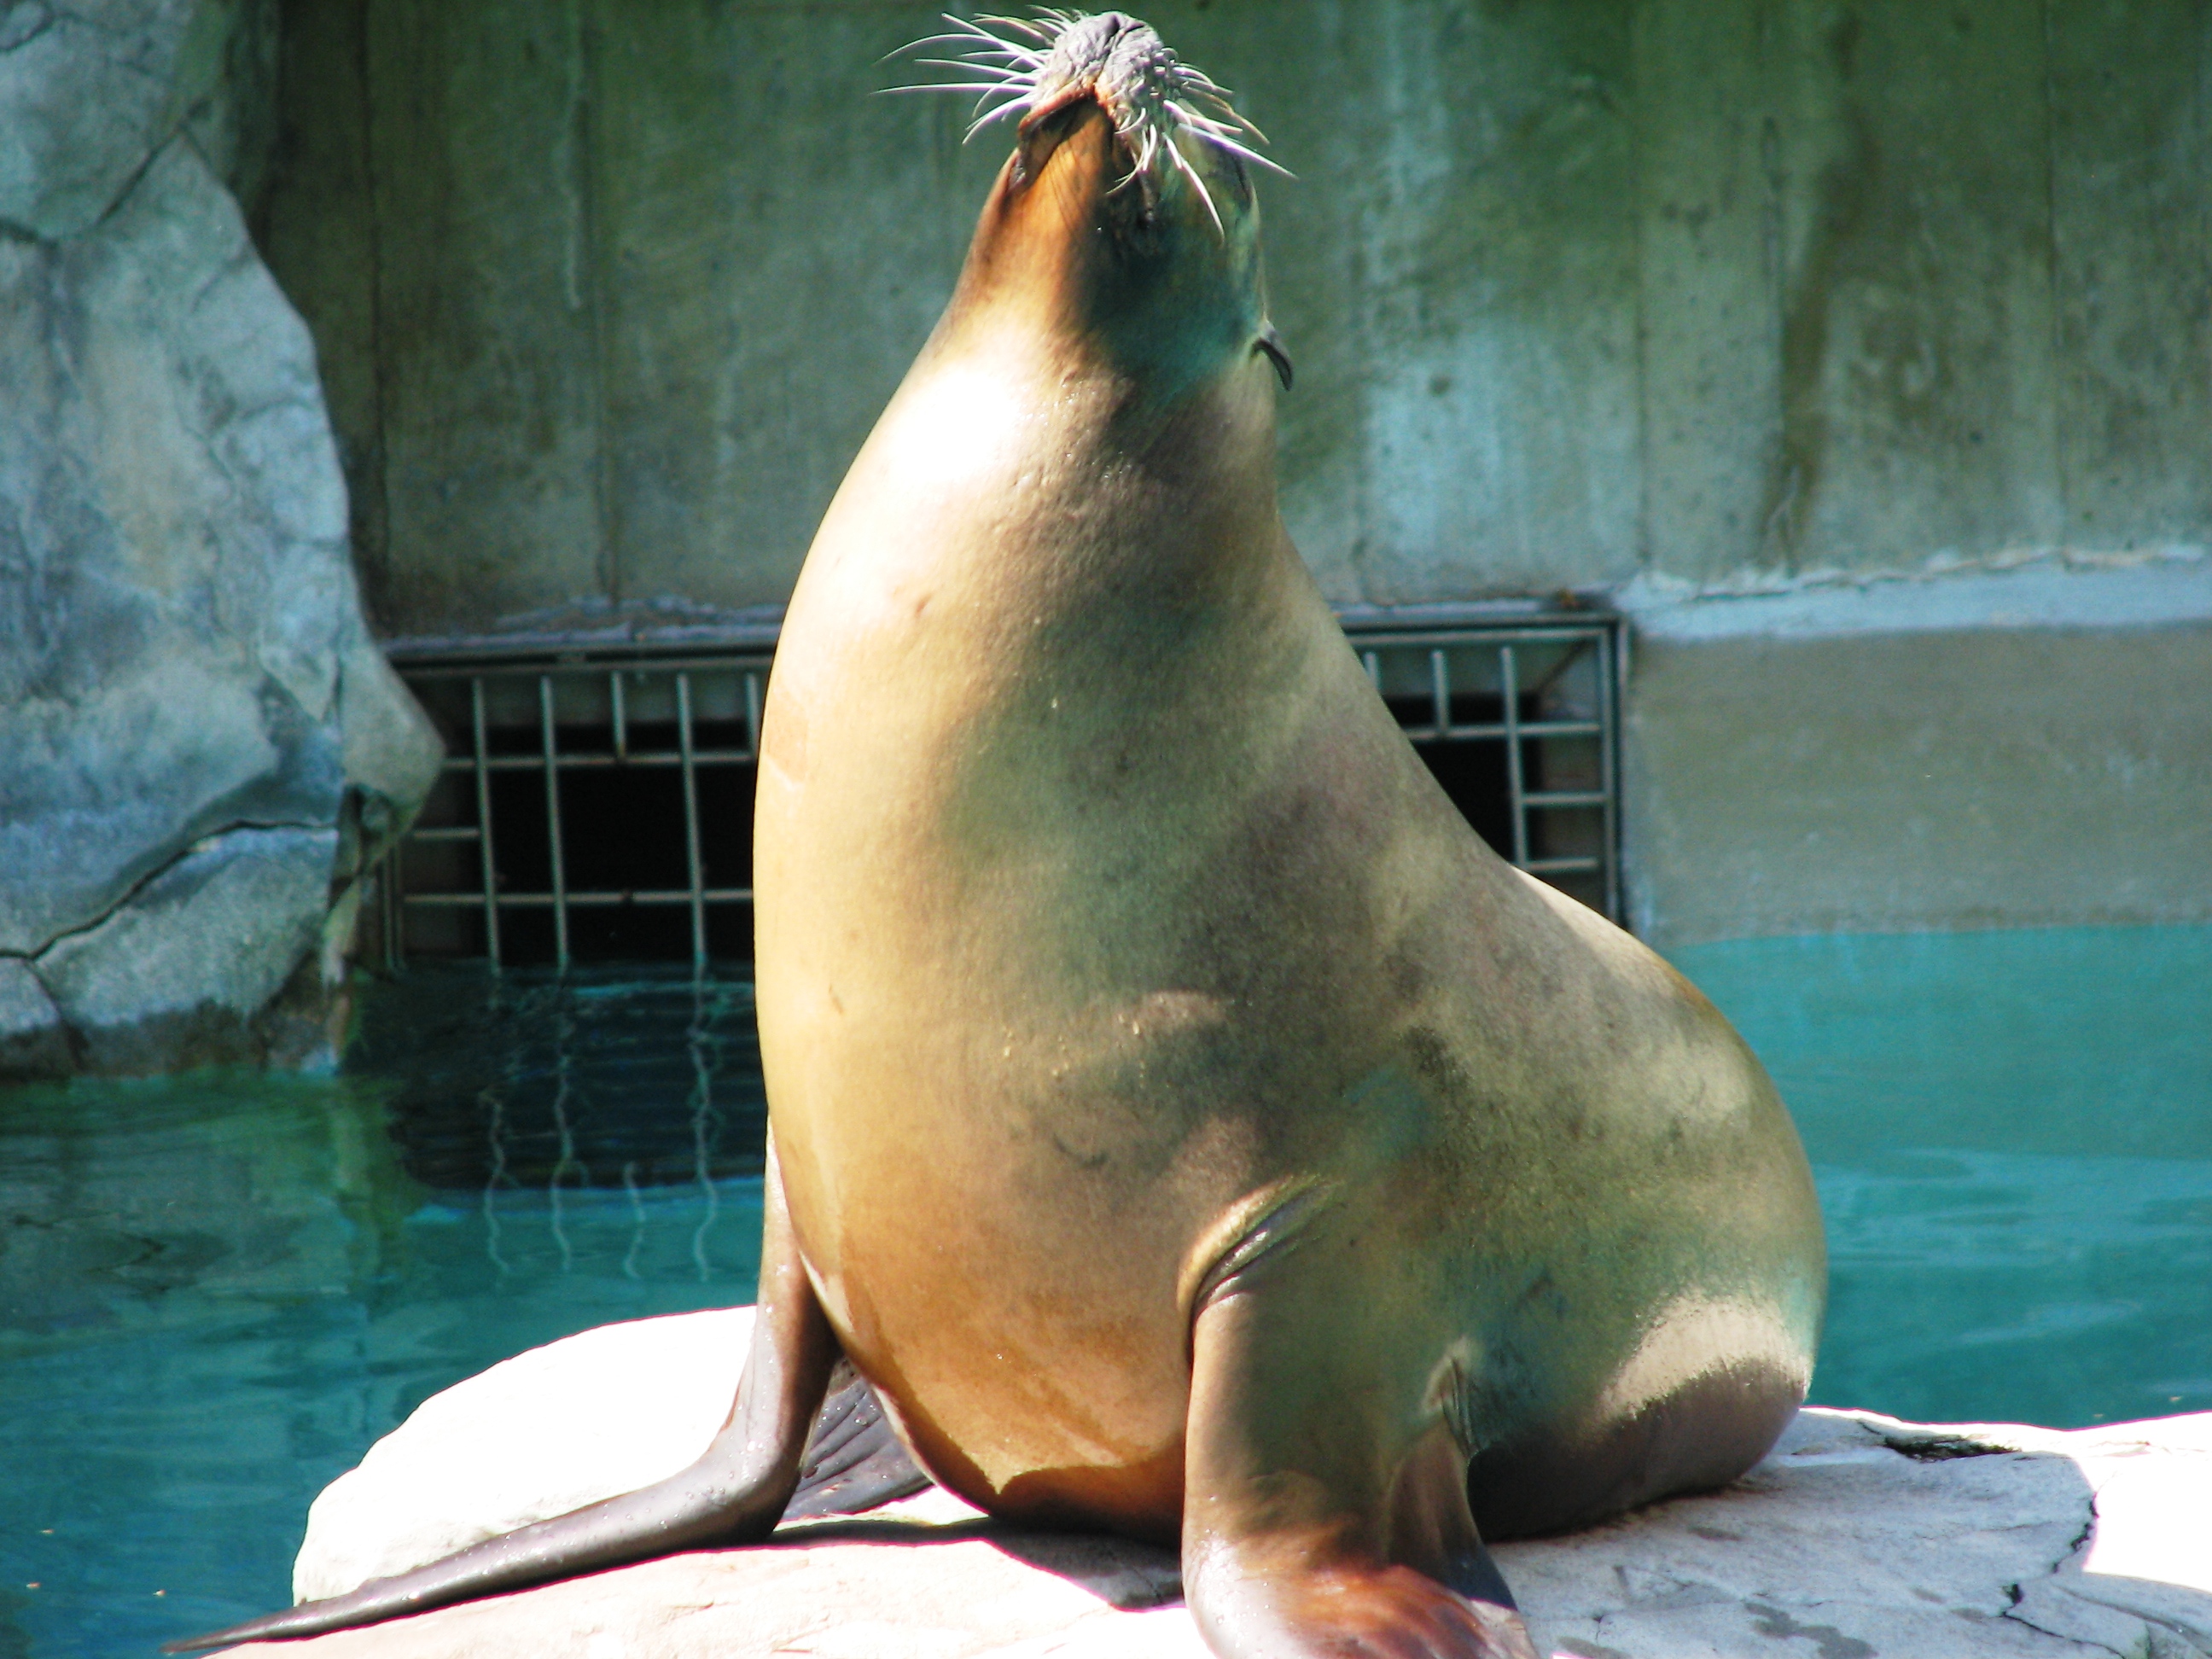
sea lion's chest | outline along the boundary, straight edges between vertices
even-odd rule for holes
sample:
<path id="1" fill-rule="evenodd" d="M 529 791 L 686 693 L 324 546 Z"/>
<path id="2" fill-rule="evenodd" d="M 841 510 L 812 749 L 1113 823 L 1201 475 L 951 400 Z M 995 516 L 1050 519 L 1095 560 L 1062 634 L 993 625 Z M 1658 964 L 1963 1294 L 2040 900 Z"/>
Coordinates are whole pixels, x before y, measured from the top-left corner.
<path id="1" fill-rule="evenodd" d="M 971 1497 L 1054 1470 L 1163 1471 L 1177 1462 L 1186 1398 L 1190 1261 L 1222 1216 L 1257 1188 L 1327 1153 L 1315 1138 L 1328 1103 L 1366 1069 L 1390 1022 L 1352 1007 L 1376 976 L 1354 970 L 1373 935 L 1352 842 L 1308 764 L 1326 738 L 1297 730 L 1295 699 L 1254 726 L 1250 709 L 1196 707 L 1174 675 L 1155 674 L 1114 707 L 1075 648 L 1020 676 L 994 679 L 965 652 L 932 653 L 902 633 L 855 653 L 849 626 L 817 659 L 824 672 L 779 684 L 773 696 L 756 839 L 760 1020 L 775 1131 L 796 1227 L 841 1337 L 901 1413 L 926 1460 Z"/>
<path id="2" fill-rule="evenodd" d="M 1086 1488 L 1102 1480 L 1144 1487 L 1129 1523 L 1166 1526 L 1179 1498 L 1180 1450 L 1188 1391 L 1188 1316 L 1177 1291 L 1191 1254 L 1255 1161 L 1247 1121 L 1212 1108 L 1211 1060 L 1231 1012 L 1200 994 L 1166 992 L 1117 1003 L 1071 1001 L 1043 959 L 1014 975 L 999 951 L 980 963 L 954 939 L 941 957 L 854 948 L 821 951 L 763 981 L 763 1025 L 780 1161 L 800 1245 L 842 1343 L 891 1404 L 915 1449 L 940 1480 L 996 1510 L 1093 1514 L 1102 1501 Z"/>

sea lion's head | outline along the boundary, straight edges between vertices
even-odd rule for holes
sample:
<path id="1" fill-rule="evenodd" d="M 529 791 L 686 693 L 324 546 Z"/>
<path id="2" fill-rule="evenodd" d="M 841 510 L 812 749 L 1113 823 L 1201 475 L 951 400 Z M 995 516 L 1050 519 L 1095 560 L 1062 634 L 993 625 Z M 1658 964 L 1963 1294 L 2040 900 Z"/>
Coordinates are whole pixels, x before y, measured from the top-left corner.
<path id="1" fill-rule="evenodd" d="M 955 19 L 961 58 L 927 60 L 977 77 L 946 88 L 982 94 L 976 131 L 1015 116 L 1017 141 L 986 204 L 951 315 L 1013 313 L 1051 327 L 1144 385 L 1150 398 L 1165 400 L 1237 367 L 1270 368 L 1288 386 L 1291 364 L 1267 319 L 1253 168 L 1274 167 L 1249 147 L 1261 137 L 1207 76 L 1179 60 L 1151 27 L 1117 11 L 1085 16 L 1052 12 L 1032 22 L 996 19 L 1003 34 Z"/>

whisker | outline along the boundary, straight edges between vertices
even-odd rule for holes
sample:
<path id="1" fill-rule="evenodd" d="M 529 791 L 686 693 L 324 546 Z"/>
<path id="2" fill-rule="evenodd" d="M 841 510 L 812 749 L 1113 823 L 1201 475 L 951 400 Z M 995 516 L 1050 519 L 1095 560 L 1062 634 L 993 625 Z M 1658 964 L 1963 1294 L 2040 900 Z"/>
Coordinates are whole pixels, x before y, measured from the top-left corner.
<path id="1" fill-rule="evenodd" d="M 931 38 L 915 45 L 942 45 L 958 48 L 973 56 L 1001 58 L 1016 63 L 1042 64 L 1043 55 L 993 36 L 944 35 Z"/>
<path id="2" fill-rule="evenodd" d="M 1203 180 L 1191 163 L 1170 141 L 1166 145 L 1167 153 L 1185 178 L 1196 190 L 1219 236 L 1225 237 L 1225 229 Z"/>
<path id="3" fill-rule="evenodd" d="M 1196 67 L 1181 62 L 1153 36 L 1137 40 L 1134 56 L 1114 47 L 1131 37 L 1070 9 L 1049 6 L 1026 18 L 994 15 L 969 19 L 944 12 L 944 31 L 927 35 L 887 56 L 951 74 L 946 80 L 884 88 L 901 92 L 941 92 L 976 95 L 975 113 L 966 131 L 969 139 L 1003 118 L 1037 108 L 1045 96 L 1090 90 L 1109 111 L 1119 139 L 1129 147 L 1133 173 L 1157 181 L 1164 167 L 1172 167 L 1196 191 L 1218 234 L 1225 234 L 1224 222 L 1201 173 L 1175 142 L 1178 130 L 1264 170 L 1289 179 L 1291 172 L 1253 147 L 1270 142 L 1259 126 L 1235 107 L 1233 92 Z M 946 56 L 920 56 L 935 48 Z"/>
<path id="4" fill-rule="evenodd" d="M 948 47 L 970 52 L 991 51 L 1002 55 L 1041 61 L 1036 54 L 989 33 L 967 27 L 963 20 L 948 17 L 945 21 L 963 23 L 960 32 L 932 33 L 906 43 L 884 54 L 881 62 L 928 48 Z"/>
<path id="5" fill-rule="evenodd" d="M 971 124 L 963 134 L 963 142 L 970 141 L 978 134 L 992 125 L 997 114 L 1001 114 L 1005 112 L 996 112 L 993 117 L 988 117 Z"/>
<path id="6" fill-rule="evenodd" d="M 969 43 L 972 51 L 980 54 L 1004 58 L 1009 61 L 1040 67 L 1045 60 L 1044 54 L 997 38 L 988 36 Z"/>
<path id="7" fill-rule="evenodd" d="M 1290 170 L 1270 158 L 1250 149 L 1227 137 L 1209 135 L 1206 140 L 1251 163 L 1285 179 L 1295 179 L 1296 175 Z"/>
<path id="8" fill-rule="evenodd" d="M 1026 109 L 1030 105 L 1027 99 L 1017 99 L 1002 105 L 972 122 L 967 130 L 965 138 L 971 139 L 977 134 L 1009 113 Z"/>
<path id="9" fill-rule="evenodd" d="M 1185 123 L 1211 133 L 1224 136 L 1248 134 L 1261 143 L 1269 141 L 1253 121 L 1224 105 L 1218 115 L 1206 113 L 1188 105 L 1170 100 L 1164 101 L 1164 106 Z"/>
<path id="10" fill-rule="evenodd" d="M 946 82 L 935 82 L 890 87 L 879 89 L 885 92 L 907 93 L 988 93 L 1018 89 L 1001 82 L 981 82 L 967 83 Z"/>
<path id="11" fill-rule="evenodd" d="M 1073 15 L 1060 11 L 1042 11 L 1036 21 L 996 15 L 980 17 L 970 27 L 977 33 L 996 40 L 1001 37 L 988 36 L 988 31 L 978 26 L 987 24 L 1009 28 L 1042 45 L 1049 46 L 1059 33 L 1063 32 L 1076 21 Z M 948 17 L 948 21 L 963 21 Z"/>
<path id="12" fill-rule="evenodd" d="M 924 36 L 902 45 L 884 55 L 882 61 L 923 48 L 941 46 L 973 46 L 975 43 L 974 37 L 964 33 L 943 33 Z"/>
<path id="13" fill-rule="evenodd" d="M 1009 82 L 1027 82 L 1034 77 L 1006 67 L 958 59 L 927 58 L 915 60 L 919 64 L 945 68 L 959 71 L 994 76 Z"/>
<path id="14" fill-rule="evenodd" d="M 966 20 L 947 14 L 943 20 L 955 26 L 956 32 L 927 36 L 900 51 L 909 51 L 921 46 L 948 46 L 960 48 L 970 53 L 989 55 L 1031 68 L 1041 68 L 1045 61 L 1044 54 L 996 34 Z M 1040 44 L 1049 45 L 1049 37 L 1039 36 Z"/>

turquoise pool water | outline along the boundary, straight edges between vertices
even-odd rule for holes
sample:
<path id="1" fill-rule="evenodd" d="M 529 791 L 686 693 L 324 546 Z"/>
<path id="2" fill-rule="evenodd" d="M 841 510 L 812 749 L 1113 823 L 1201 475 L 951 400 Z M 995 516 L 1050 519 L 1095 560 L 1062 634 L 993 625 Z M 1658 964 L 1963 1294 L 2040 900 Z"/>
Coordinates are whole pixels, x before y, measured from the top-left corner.
<path id="1" fill-rule="evenodd" d="M 363 1048 L 347 1075 L 317 1079 L 215 1071 L 164 1081 L 0 1091 L 0 1659 L 151 1655 L 158 1643 L 284 1604 L 307 1502 L 427 1395 L 502 1357 L 596 1323 L 751 1300 L 757 1271 L 761 1104 L 748 985 L 724 982 L 696 995 L 688 978 L 555 985 L 519 978 L 497 995 L 468 975 L 421 983 L 368 1011 Z"/>
<path id="2" fill-rule="evenodd" d="M 757 1265 L 760 1095 L 747 986 L 676 978 L 488 981 L 459 975 L 379 992 L 344 1075 L 316 1079 L 217 1072 L 159 1082 L 0 1091 L 0 1658 L 149 1654 L 157 1641 L 281 1604 L 307 1502 L 426 1395 L 520 1349 L 597 1322 L 750 1299 Z M 1677 958 L 1759 1048 L 1803 1127 L 1829 1218 L 1835 1290 L 1815 1398 L 1931 1419 L 2012 1418 L 2065 1425 L 2212 1407 L 2212 929 L 2138 929 L 1774 940 L 1703 946 Z"/>
<path id="3" fill-rule="evenodd" d="M 1768 1066 L 1802 1128 L 1820 1188 L 1831 1249 L 1831 1307 L 1813 1399 L 1927 1420 L 2016 1420 L 2067 1426 L 2212 1408 L 2212 928 L 2128 928 L 1803 938 L 1727 943 L 1679 951 L 1674 960 L 1734 1020 Z"/>

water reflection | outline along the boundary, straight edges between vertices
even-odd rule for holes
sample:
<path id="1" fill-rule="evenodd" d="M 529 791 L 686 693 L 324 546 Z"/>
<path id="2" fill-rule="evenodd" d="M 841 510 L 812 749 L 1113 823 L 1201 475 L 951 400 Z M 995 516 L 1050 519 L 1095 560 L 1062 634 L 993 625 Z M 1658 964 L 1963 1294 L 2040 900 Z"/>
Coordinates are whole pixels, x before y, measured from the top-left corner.
<path id="1" fill-rule="evenodd" d="M 648 974 L 582 969 L 563 977 L 544 971 L 458 968 L 420 970 L 366 1000 L 347 1071 L 385 1083 L 403 1164 L 421 1182 L 444 1190 L 623 1186 L 625 1165 L 639 1187 L 690 1184 L 707 1193 L 722 1178 L 761 1171 L 766 1113 L 749 981 L 732 976 L 695 981 L 688 969 Z"/>
<path id="2" fill-rule="evenodd" d="M 374 1096 L 340 1079 L 256 1078 L 247 1088 L 204 1078 L 0 1091 L 0 1343 L 9 1351 L 230 1316 L 260 1299 L 343 1294 L 389 1272 L 404 1218 L 425 1196 L 399 1167 Z"/>
<path id="3" fill-rule="evenodd" d="M 10 1510 L 1 1536 L 0 1655 L 141 1655 L 179 1631 L 210 1627 L 289 1600 L 289 1565 L 309 1499 L 428 1394 L 521 1349 L 607 1321 L 750 1300 L 758 1268 L 760 1116 L 747 986 L 680 982 L 428 976 L 369 997 L 362 1041 L 338 1078 L 298 1079 L 218 1070 L 173 1079 L 0 1091 L 0 1465 Z"/>

